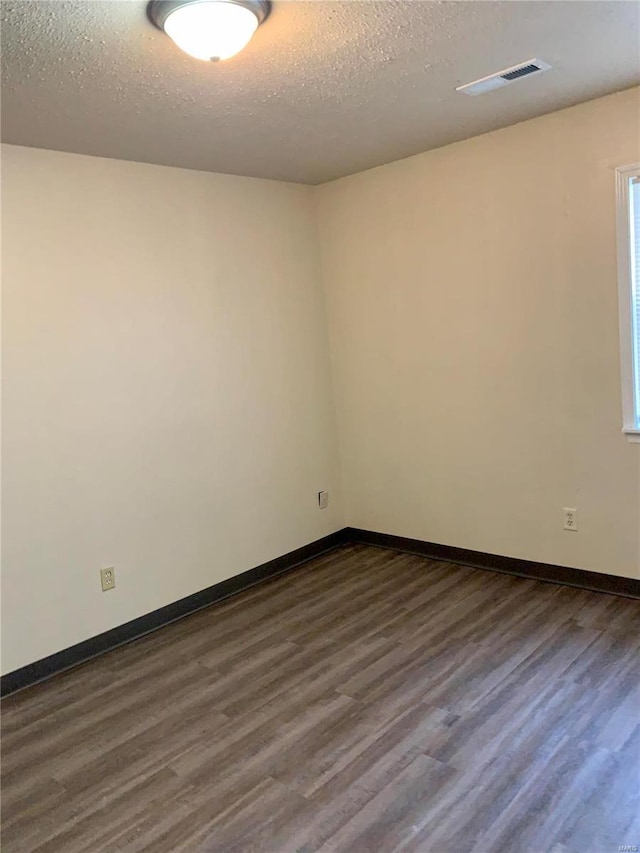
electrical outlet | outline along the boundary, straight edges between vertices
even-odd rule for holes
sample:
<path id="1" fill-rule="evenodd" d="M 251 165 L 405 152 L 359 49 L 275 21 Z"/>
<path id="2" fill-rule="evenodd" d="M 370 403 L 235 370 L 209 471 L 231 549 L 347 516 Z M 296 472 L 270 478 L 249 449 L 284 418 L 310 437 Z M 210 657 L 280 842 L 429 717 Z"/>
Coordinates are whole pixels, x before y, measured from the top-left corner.
<path id="1" fill-rule="evenodd" d="M 577 532 L 578 528 L 577 509 L 564 507 L 563 509 L 564 517 L 564 530 Z"/>
<path id="2" fill-rule="evenodd" d="M 115 588 L 115 572 L 113 567 L 109 567 L 100 570 L 101 587 L 103 592 L 108 591 Z"/>
<path id="3" fill-rule="evenodd" d="M 327 508 L 329 496 L 327 491 L 320 491 L 318 494 L 318 504 L 320 509 Z"/>

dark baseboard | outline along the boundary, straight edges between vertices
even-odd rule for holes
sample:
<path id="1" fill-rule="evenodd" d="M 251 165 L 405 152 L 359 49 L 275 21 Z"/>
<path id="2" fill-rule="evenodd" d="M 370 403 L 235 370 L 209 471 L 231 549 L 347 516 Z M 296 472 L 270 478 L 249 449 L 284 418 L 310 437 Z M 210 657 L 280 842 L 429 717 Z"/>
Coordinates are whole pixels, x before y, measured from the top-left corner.
<path id="1" fill-rule="evenodd" d="M 345 528 L 289 553 L 103 633 L 2 676 L 0 680 L 0 695 L 5 696 L 44 680 L 118 647 L 128 643 L 221 600 L 289 571 L 318 556 L 350 542 L 371 545 L 414 554 L 436 560 L 604 593 L 640 599 L 640 580 L 609 575 L 572 568 L 507 557 L 413 539 L 354 528 Z"/>
<path id="2" fill-rule="evenodd" d="M 0 683 L 0 695 L 5 696 L 76 666 L 115 648 L 133 641 L 168 624 L 264 581 L 275 577 L 291 570 L 297 566 L 338 547 L 348 541 L 343 529 L 282 556 L 163 607 L 103 633 L 2 676 Z"/>
<path id="3" fill-rule="evenodd" d="M 640 599 L 640 580 L 516 558 L 512 558 L 409 538 L 354 528 L 345 528 L 345 534 L 348 541 L 377 546 L 418 555 L 435 560 L 454 563 L 478 569 L 489 570 L 532 579 L 599 592 Z"/>

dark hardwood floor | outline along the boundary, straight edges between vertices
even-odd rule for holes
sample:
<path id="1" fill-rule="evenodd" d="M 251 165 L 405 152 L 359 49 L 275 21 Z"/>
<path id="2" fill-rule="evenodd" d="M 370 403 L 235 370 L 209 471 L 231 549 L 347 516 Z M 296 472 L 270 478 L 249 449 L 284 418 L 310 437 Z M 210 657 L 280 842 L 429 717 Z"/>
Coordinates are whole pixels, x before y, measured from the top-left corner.
<path id="1" fill-rule="evenodd" d="M 467 568 L 355 544 L 326 555 L 285 576 L 252 589 L 4 701 L 2 739 L 2 853 L 184 851 L 303 853 L 410 853 L 617 853 L 620 845 L 640 845 L 640 602 Z"/>

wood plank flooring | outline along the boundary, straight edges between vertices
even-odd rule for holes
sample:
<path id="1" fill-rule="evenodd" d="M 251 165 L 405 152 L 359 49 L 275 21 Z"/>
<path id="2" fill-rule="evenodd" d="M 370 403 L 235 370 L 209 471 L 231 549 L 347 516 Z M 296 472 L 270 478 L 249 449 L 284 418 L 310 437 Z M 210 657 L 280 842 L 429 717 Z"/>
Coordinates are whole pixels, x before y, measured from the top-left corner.
<path id="1" fill-rule="evenodd" d="M 419 853 L 615 853 L 621 845 L 640 845 L 640 602 L 456 566 L 361 545 L 349 545 L 61 676 L 4 700 L 2 718 L 2 853 L 143 853 L 220 853 Z"/>

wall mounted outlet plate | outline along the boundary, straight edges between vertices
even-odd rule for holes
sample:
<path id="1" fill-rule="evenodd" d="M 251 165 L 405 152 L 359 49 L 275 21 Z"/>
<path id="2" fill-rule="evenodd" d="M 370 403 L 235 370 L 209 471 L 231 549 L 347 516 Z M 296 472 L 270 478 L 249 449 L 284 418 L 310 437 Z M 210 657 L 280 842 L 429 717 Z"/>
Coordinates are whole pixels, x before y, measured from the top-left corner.
<path id="1" fill-rule="evenodd" d="M 101 587 L 103 592 L 108 591 L 115 588 L 115 572 L 113 567 L 100 569 Z"/>
<path id="2" fill-rule="evenodd" d="M 576 532 L 578 531 L 577 509 L 564 507 L 563 509 L 564 517 L 564 530 Z"/>

